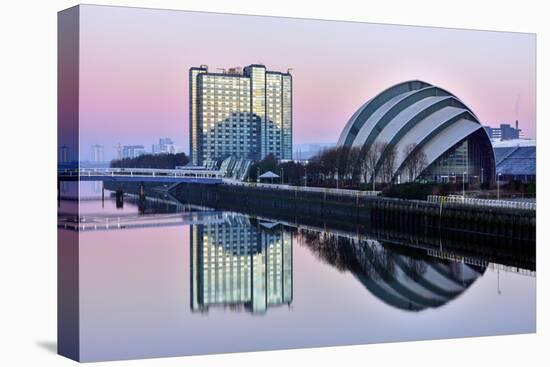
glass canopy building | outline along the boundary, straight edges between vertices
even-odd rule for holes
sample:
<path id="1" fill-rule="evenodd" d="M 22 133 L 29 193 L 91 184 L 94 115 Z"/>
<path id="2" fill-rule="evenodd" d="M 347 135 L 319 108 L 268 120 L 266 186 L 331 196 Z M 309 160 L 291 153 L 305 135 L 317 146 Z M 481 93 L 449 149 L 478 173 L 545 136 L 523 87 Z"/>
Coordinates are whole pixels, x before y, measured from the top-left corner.
<path id="1" fill-rule="evenodd" d="M 190 148 L 191 162 L 196 165 L 201 165 L 208 160 L 226 158 L 230 156 L 258 160 L 272 154 L 279 159 L 292 159 L 292 78 L 290 74 L 274 71 L 268 71 L 264 65 L 253 64 L 243 68 L 232 68 L 219 73 L 209 72 L 207 66 L 193 67 L 189 70 L 189 108 Z"/>
<path id="2" fill-rule="evenodd" d="M 360 107 L 350 119 L 340 135 L 338 146 L 356 147 L 366 149 L 376 147 L 381 150 L 378 154 L 376 169 L 377 174 L 387 158 L 392 160 L 390 176 L 392 182 L 404 182 L 407 177 L 405 172 L 411 159 L 418 156 L 417 152 L 422 152 L 425 159 L 425 167 L 411 179 L 442 182 L 467 180 L 472 183 L 489 183 L 495 180 L 495 160 L 491 142 L 487 133 L 473 112 L 458 98 L 446 90 L 419 80 L 412 80 L 395 85 L 380 93 Z M 375 176 L 374 180 L 379 181 L 381 177 Z"/>

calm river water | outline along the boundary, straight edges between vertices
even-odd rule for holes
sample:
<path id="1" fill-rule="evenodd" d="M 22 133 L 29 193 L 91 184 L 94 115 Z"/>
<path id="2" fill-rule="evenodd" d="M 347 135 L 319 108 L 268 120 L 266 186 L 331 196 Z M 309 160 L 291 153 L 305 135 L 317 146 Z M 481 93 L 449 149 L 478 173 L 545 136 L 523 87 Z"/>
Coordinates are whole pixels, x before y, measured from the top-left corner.
<path id="1" fill-rule="evenodd" d="M 101 183 L 81 183 L 80 223 L 63 226 L 64 214 L 75 208 L 76 202 L 61 200 L 60 234 L 78 232 L 80 271 L 80 327 L 81 359 L 87 361 L 354 344 L 535 332 L 535 272 L 508 268 L 491 263 L 475 264 L 448 260 L 427 251 L 378 241 L 356 235 L 288 225 L 271 220 L 178 205 L 170 200 L 141 202 L 135 198 L 125 197 L 122 207 L 108 191 L 101 201 Z M 71 193 L 70 187 L 65 186 L 61 192 Z"/>

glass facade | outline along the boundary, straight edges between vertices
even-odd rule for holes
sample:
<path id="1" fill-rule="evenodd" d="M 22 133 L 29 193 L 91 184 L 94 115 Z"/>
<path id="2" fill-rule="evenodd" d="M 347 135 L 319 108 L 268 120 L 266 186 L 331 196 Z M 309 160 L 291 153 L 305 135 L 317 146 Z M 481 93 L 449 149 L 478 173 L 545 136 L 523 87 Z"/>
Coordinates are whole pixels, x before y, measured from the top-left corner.
<path id="1" fill-rule="evenodd" d="M 468 183 L 474 184 L 489 183 L 493 181 L 495 172 L 495 164 L 490 151 L 492 147 L 484 135 L 485 131 L 481 129 L 456 144 L 448 150 L 425 169 L 421 175 L 420 180 L 442 183 L 462 182 L 464 180 Z"/>
<path id="2" fill-rule="evenodd" d="M 245 74 L 251 79 L 251 109 L 256 119 L 256 121 L 259 127 L 259 146 L 258 159 L 266 156 L 265 146 L 262 144 L 266 137 L 266 87 L 266 71 L 265 67 L 257 65 L 252 65 L 245 68 Z"/>
<path id="3" fill-rule="evenodd" d="M 191 233 L 191 307 L 193 311 L 206 312 L 210 306 L 222 306 L 236 309 L 243 308 L 253 313 L 264 313 L 268 307 L 292 303 L 292 234 L 280 226 L 266 228 L 259 222 L 252 223 L 248 218 L 234 214 L 228 214 L 222 223 L 192 226 Z"/>
<path id="4" fill-rule="evenodd" d="M 272 153 L 279 159 L 292 159 L 292 80 L 290 74 L 269 71 L 262 65 L 249 65 L 243 69 L 231 69 L 227 72 L 217 73 L 210 73 L 205 66 L 190 69 L 190 144 L 191 160 L 193 164 L 200 165 L 209 160 L 226 158 L 230 156 L 258 160 Z"/>
<path id="5" fill-rule="evenodd" d="M 446 183 L 445 182 L 455 181 L 457 176 L 460 176 L 460 182 L 462 179 L 463 172 L 468 172 L 469 168 L 468 159 L 468 140 L 463 140 L 447 151 L 439 158 L 424 172 L 423 177 L 428 178 L 433 181 Z"/>
<path id="6" fill-rule="evenodd" d="M 190 144 L 190 154 L 192 163 L 196 165 L 199 164 L 198 160 L 200 148 L 200 144 L 198 124 L 198 108 L 197 77 L 199 74 L 207 72 L 207 68 L 202 67 L 198 68 L 191 68 L 189 71 L 189 124 L 190 130 L 189 134 Z"/>
<path id="7" fill-rule="evenodd" d="M 289 74 L 283 74 L 282 77 L 282 142 L 282 159 L 292 159 L 292 88 L 292 76 Z"/>

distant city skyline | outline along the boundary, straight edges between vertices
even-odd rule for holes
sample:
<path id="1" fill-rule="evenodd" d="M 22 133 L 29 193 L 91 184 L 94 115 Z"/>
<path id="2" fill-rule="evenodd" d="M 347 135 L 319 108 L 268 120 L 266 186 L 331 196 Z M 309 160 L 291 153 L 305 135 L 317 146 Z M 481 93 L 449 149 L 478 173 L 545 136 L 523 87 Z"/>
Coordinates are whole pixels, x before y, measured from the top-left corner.
<path id="1" fill-rule="evenodd" d="M 535 52 L 536 40 L 533 34 L 480 31 L 267 17 L 82 5 L 80 40 L 80 122 L 81 156 L 86 159 L 93 144 L 105 146 L 105 159 L 111 159 L 115 144 L 152 146 L 152 136 L 169 136 L 185 153 L 189 153 L 188 71 L 191 66 L 206 64 L 212 69 L 260 63 L 273 70 L 293 69 L 293 145 L 336 141 L 345 124 L 361 104 L 397 82 L 413 79 L 422 79 L 452 91 L 471 108 L 483 124 L 496 127 L 503 123 L 514 125 L 516 118 L 526 137 L 536 138 Z"/>
<path id="2" fill-rule="evenodd" d="M 114 159 L 133 158 L 145 154 L 176 154 L 181 152 L 180 147 L 174 144 L 172 139 L 169 137 L 160 137 L 155 143 L 149 144 L 143 144 L 140 142 L 136 142 L 129 144 L 125 144 L 117 143 L 111 147 L 96 143 L 92 145 L 91 144 L 89 156 L 84 154 L 82 161 L 87 161 L 93 163 L 106 163 Z M 62 157 L 59 161 L 63 161 Z M 60 152 L 60 158 L 62 153 Z"/>

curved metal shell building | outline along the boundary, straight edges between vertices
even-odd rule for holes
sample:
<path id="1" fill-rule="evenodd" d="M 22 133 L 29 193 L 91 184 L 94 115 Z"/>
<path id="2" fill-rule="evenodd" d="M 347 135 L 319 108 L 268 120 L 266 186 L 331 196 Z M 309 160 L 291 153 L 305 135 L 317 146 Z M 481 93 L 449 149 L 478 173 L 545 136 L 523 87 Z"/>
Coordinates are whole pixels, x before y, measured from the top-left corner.
<path id="1" fill-rule="evenodd" d="M 422 151 L 426 161 L 425 168 L 412 179 L 422 178 L 431 181 L 442 182 L 468 180 L 468 182 L 493 182 L 495 172 L 495 158 L 490 139 L 474 113 L 456 96 L 441 88 L 419 80 L 412 80 L 395 85 L 385 90 L 361 106 L 353 115 L 344 128 L 338 140 L 338 146 L 366 148 L 376 146 L 383 147 L 377 165 L 377 169 L 393 150 L 394 161 L 391 181 L 404 181 L 407 163 L 413 152 Z"/>

